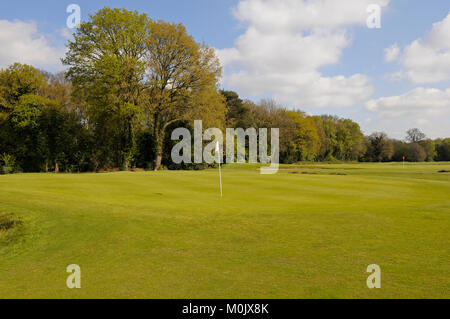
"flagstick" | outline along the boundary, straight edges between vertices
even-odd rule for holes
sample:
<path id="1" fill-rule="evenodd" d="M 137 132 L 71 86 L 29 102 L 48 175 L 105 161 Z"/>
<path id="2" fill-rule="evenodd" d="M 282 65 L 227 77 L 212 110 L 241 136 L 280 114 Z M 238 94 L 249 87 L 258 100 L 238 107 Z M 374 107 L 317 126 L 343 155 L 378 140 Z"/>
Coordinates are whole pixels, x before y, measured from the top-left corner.
<path id="1" fill-rule="evenodd" d="M 222 186 L 221 171 L 221 162 L 219 158 L 219 172 L 220 188 L 220 192 L 222 198 L 223 196 L 222 190 Z"/>
<path id="2" fill-rule="evenodd" d="M 221 166 L 220 149 L 218 141 L 216 144 L 216 152 L 218 155 L 219 172 L 220 191 L 220 196 L 223 197 L 222 187 L 221 170 Z"/>

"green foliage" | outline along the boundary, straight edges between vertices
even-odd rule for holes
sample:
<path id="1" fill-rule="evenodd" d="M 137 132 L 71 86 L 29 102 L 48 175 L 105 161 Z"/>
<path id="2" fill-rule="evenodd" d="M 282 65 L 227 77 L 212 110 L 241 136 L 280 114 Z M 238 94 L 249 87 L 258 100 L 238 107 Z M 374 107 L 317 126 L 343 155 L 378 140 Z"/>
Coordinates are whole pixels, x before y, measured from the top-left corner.
<path id="1" fill-rule="evenodd" d="M 80 118 L 72 112 L 67 111 L 58 106 L 56 102 L 41 96 L 29 94 L 20 97 L 2 125 L 4 137 L 2 146 L 3 150 L 17 158 L 17 166 L 27 172 L 53 169 L 57 170 L 60 168 L 66 171 L 74 171 L 90 169 L 89 160 L 90 145 L 88 145 L 89 134 L 87 130 L 80 122 Z"/>
<path id="2" fill-rule="evenodd" d="M 240 128 L 245 128 L 252 127 L 251 114 L 248 105 L 244 103 L 242 99 L 240 99 L 238 93 L 231 91 L 226 91 L 222 90 L 220 92 L 226 100 L 227 111 L 226 120 L 227 127 Z"/>
<path id="3" fill-rule="evenodd" d="M 134 160 L 136 149 L 136 135 L 150 127 L 154 138 L 155 169 L 158 169 L 161 163 L 166 130 L 171 123 L 200 115 L 210 120 L 213 114 L 220 120 L 224 112 L 220 110 L 222 103 L 216 88 L 221 69 L 213 49 L 197 44 L 182 25 L 163 22 L 154 22 L 144 14 L 123 9 L 105 8 L 90 16 L 89 21 L 81 24 L 74 36 L 74 41 L 69 42 L 69 50 L 63 62 L 69 66 L 68 77 L 73 83 L 76 95 L 85 97 L 88 105 L 89 123 L 95 136 L 96 150 L 93 157 L 96 167 L 115 167 L 128 168 Z"/>
<path id="4" fill-rule="evenodd" d="M 394 146 L 392 141 L 388 138 L 386 134 L 382 132 L 377 132 L 379 133 L 374 133 L 367 138 L 366 142 L 367 146 L 367 150 L 365 155 L 365 160 L 367 161 L 380 162 L 384 162 L 389 161 L 394 154 Z"/>
<path id="5" fill-rule="evenodd" d="M 427 155 L 425 151 L 421 145 L 417 143 L 411 143 L 406 154 L 406 158 L 410 161 L 415 162 L 423 162 L 427 159 Z"/>
<path id="6" fill-rule="evenodd" d="M 147 15 L 124 9 L 115 9 L 105 8 L 90 16 L 89 21 L 81 24 L 74 36 L 74 41 L 69 42 L 69 50 L 63 62 L 69 66 L 68 77 L 74 85 L 74 91 L 75 95 L 86 99 L 88 105 L 87 112 L 89 122 L 95 137 L 95 152 L 93 157 L 96 167 L 127 167 L 132 156 L 134 139 L 140 119 L 141 107 L 139 101 L 143 88 L 143 81 L 145 73 L 144 63 L 145 47 L 145 41 L 149 35 L 151 22 Z"/>
<path id="7" fill-rule="evenodd" d="M 14 172 L 16 167 L 16 160 L 14 156 L 9 154 L 3 153 L 5 154 L 0 155 L 0 164 L 2 164 L 1 170 L 0 171 L 6 174 L 9 174 Z"/>
<path id="8" fill-rule="evenodd" d="M 297 112 L 288 112 L 288 113 L 295 125 L 294 134 L 295 134 L 293 139 L 291 139 L 291 145 L 290 152 L 292 157 L 293 155 L 294 162 L 303 161 L 311 161 L 315 160 L 318 155 L 320 147 L 320 142 L 317 130 L 314 121 L 311 117 L 306 117 L 302 114 Z"/>
<path id="9" fill-rule="evenodd" d="M 25 95 L 38 95 L 43 93 L 47 86 L 44 74 L 40 71 L 33 67 L 25 64 L 15 63 L 8 68 L 0 70 L 0 111 L 10 111 L 13 106 L 18 103 L 20 98 Z"/>
<path id="10" fill-rule="evenodd" d="M 436 148 L 435 141 L 434 141 L 430 139 L 425 139 L 427 140 L 423 140 L 418 143 L 424 151 L 425 152 L 425 156 L 424 161 L 430 162 L 434 160 L 435 159 L 437 154 L 436 152 Z"/>
<path id="11" fill-rule="evenodd" d="M 450 161 L 449 140 L 430 140 L 418 129 L 407 130 L 407 142 L 391 140 L 383 132 L 364 137 L 359 125 L 351 120 L 329 115 L 313 116 L 278 105 L 274 100 L 263 100 L 257 103 L 241 99 L 237 92 L 218 90 L 221 67 L 213 49 L 203 44 L 197 43 L 182 24 L 154 21 L 144 14 L 124 9 L 102 8 L 76 29 L 73 40 L 68 42 L 68 50 L 63 62 L 68 68 L 67 73 L 50 74 L 27 65 L 16 63 L 0 71 L 0 153 L 10 154 L 16 158 L 15 169 L 27 172 L 46 171 L 76 172 L 109 169 L 125 170 L 136 167 L 159 169 L 162 164 L 171 169 L 202 169 L 208 165 L 174 165 L 170 158 L 172 144 L 169 133 L 176 125 L 191 129 L 193 120 L 202 120 L 204 127 L 233 128 L 280 128 L 280 160 L 282 164 L 303 161 L 402 161 L 404 155 L 408 161 Z"/>
<path id="12" fill-rule="evenodd" d="M 141 88 L 141 84 L 144 74 L 144 66 L 143 57 L 145 53 L 144 42 L 149 33 L 151 20 L 145 15 L 123 9 L 117 9 L 103 8 L 95 14 L 90 16 L 90 20 L 81 24 L 74 35 L 74 41 L 68 42 L 69 50 L 63 62 L 69 66 L 68 77 L 77 89 L 85 91 L 86 96 L 89 101 L 96 104 L 104 102 L 112 102 L 113 104 L 130 103 L 136 104 Z"/>
<path id="13" fill-rule="evenodd" d="M 13 126 L 19 129 L 28 129 L 32 130 L 38 127 L 38 119 L 42 113 L 44 107 L 48 101 L 44 98 L 34 95 L 25 95 L 20 98 L 19 103 L 15 106 L 13 111 L 10 114 L 9 118 Z"/>
<path id="14" fill-rule="evenodd" d="M 427 153 L 423 147 L 418 143 L 408 143 L 401 141 L 393 141 L 394 149 L 394 153 L 391 159 L 392 161 L 396 161 L 400 162 L 403 161 L 403 157 L 405 157 L 405 161 L 410 162 L 422 162 L 427 160 Z"/>
<path id="15" fill-rule="evenodd" d="M 213 49 L 197 43 L 187 32 L 183 25 L 163 22 L 152 23 L 151 33 L 146 42 L 147 53 L 146 60 L 146 68 L 148 79 L 145 84 L 145 101 L 148 124 L 152 129 L 155 140 L 155 170 L 159 169 L 163 156 L 164 142 L 167 128 L 173 123 L 190 119 L 199 119 L 199 114 L 206 118 L 214 116 L 222 117 L 224 106 L 222 99 L 218 99 L 219 93 L 215 91 L 221 72 L 221 67 Z"/>
<path id="16" fill-rule="evenodd" d="M 436 160 L 439 161 L 450 161 L 450 138 L 447 138 L 442 140 L 440 139 L 436 141 Z"/>

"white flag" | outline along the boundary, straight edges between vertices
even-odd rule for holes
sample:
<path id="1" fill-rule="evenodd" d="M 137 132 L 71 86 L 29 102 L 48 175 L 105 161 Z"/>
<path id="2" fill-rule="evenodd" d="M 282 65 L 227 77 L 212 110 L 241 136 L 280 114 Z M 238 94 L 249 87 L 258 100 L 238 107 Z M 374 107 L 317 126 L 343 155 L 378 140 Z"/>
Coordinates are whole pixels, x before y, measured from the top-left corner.
<path id="1" fill-rule="evenodd" d="M 217 140 L 216 143 L 215 151 L 218 157 L 219 171 L 219 177 L 220 189 L 220 193 L 221 197 L 223 196 L 222 187 L 221 170 L 221 165 L 220 152 L 220 148 L 219 143 Z"/>

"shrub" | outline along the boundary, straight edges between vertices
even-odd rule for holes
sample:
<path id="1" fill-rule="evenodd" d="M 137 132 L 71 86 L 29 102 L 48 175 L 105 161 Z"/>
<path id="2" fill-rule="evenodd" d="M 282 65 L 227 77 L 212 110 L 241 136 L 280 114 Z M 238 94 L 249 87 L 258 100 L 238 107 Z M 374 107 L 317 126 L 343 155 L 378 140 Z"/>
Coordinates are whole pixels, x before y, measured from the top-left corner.
<path id="1" fill-rule="evenodd" d="M 7 174 L 13 173 L 15 170 L 16 162 L 15 157 L 9 154 L 4 154 L 0 156 L 0 159 L 3 164 L 2 167 L 2 171 Z"/>

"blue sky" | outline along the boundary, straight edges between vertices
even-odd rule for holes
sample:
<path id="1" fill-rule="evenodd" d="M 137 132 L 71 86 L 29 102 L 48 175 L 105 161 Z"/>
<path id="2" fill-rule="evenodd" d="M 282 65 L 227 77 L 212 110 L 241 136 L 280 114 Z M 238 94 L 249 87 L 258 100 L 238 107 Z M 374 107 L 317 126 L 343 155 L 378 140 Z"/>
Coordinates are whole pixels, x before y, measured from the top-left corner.
<path id="1" fill-rule="evenodd" d="M 450 136 L 450 49 L 446 35 L 450 33 L 450 0 L 423 1 L 419 0 L 358 0 L 338 1 L 343 4 L 336 9 L 332 0 L 305 1 L 301 0 L 206 0 L 89 1 L 73 0 L 29 1 L 0 2 L 0 67 L 6 67 L 12 59 L 53 71 L 61 69 L 58 60 L 64 53 L 64 45 L 67 40 L 66 7 L 73 2 L 81 7 L 82 20 L 104 6 L 121 7 L 147 13 L 151 18 L 183 23 L 196 40 L 216 48 L 224 66 L 223 88 L 236 90 L 242 96 L 256 101 L 263 97 L 272 97 L 289 108 L 299 108 L 311 114 L 331 113 L 358 121 L 366 133 L 383 130 L 395 138 L 402 138 L 407 128 L 418 127 L 431 137 Z M 364 2 L 382 4 L 381 29 L 369 29 L 364 22 L 368 14 L 360 4 Z M 390 62 L 386 61 L 385 50 L 394 45 L 399 51 Z M 309 9 L 315 10 L 317 17 L 310 19 Z M 36 50 L 26 49 L 31 41 Z M 17 39 L 14 45 L 10 44 L 11 39 Z M 421 55 L 428 61 L 422 62 Z"/>
<path id="2" fill-rule="evenodd" d="M 233 7 L 237 4 L 238 0 L 145 0 L 109 1 L 96 1 L 74 0 L 70 1 L 52 0 L 31 1 L 17 0 L 10 2 L 4 1 L 0 2 L 0 19 L 30 21 L 36 21 L 40 32 L 48 34 L 57 33 L 60 29 L 65 27 L 67 16 L 66 9 L 69 4 L 78 4 L 82 11 L 82 19 L 86 19 L 88 15 L 94 13 L 105 6 L 129 9 L 147 13 L 151 18 L 183 23 L 195 37 L 197 41 L 206 41 L 210 46 L 221 47 L 231 46 L 239 31 L 231 12 Z M 57 40 L 64 41 L 61 37 Z"/>

